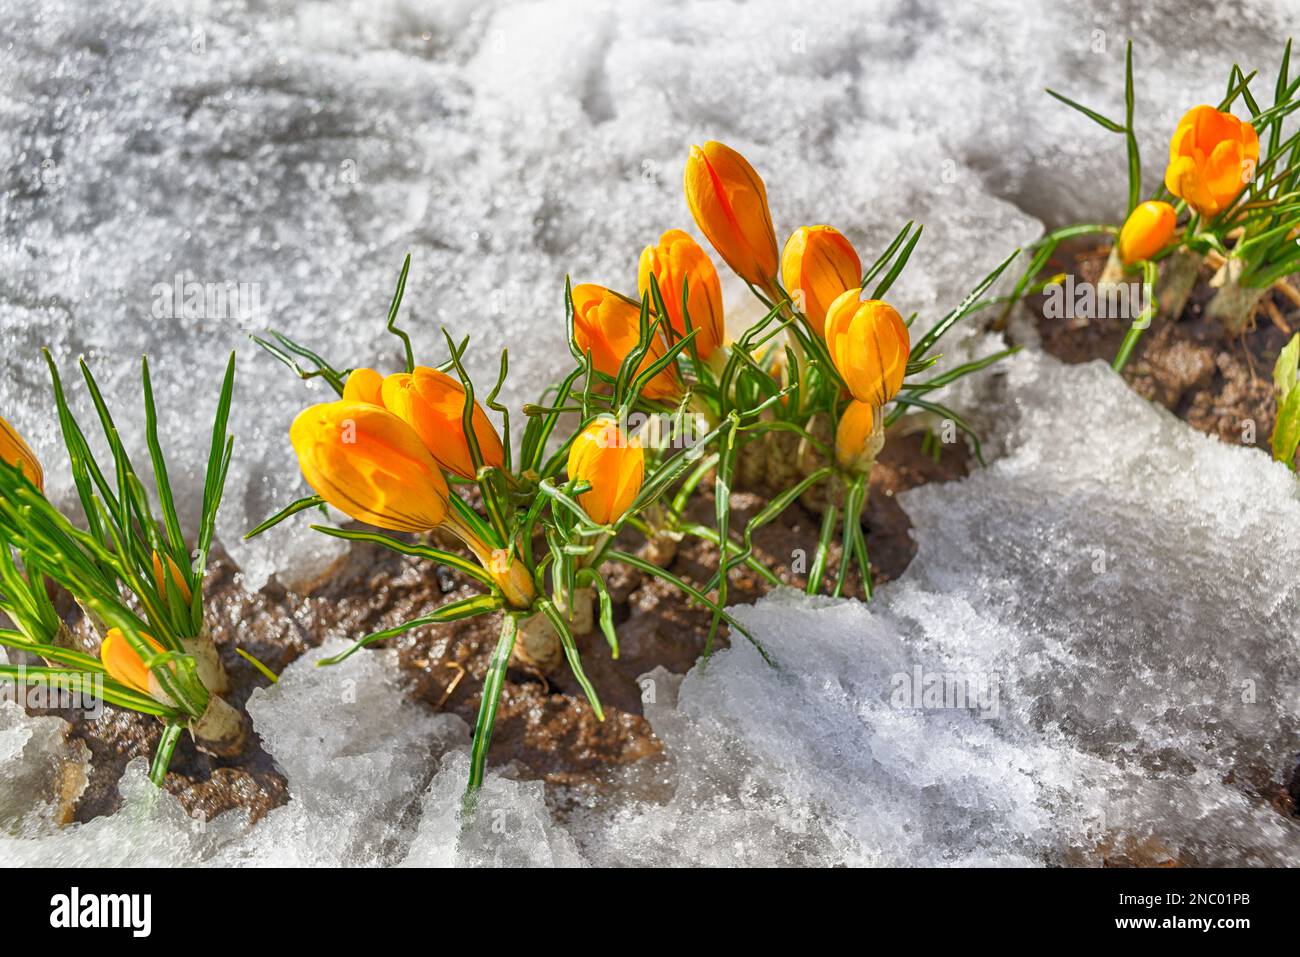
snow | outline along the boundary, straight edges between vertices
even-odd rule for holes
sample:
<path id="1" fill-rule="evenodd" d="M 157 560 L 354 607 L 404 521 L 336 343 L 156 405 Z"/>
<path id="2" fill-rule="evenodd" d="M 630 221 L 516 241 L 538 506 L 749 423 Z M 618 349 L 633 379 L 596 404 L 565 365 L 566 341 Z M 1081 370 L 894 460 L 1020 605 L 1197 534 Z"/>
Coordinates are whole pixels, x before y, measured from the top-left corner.
<path id="1" fill-rule="evenodd" d="M 0 75 L 0 268 L 0 410 L 37 448 L 55 497 L 72 500 L 38 347 L 49 345 L 68 380 L 85 352 L 144 463 L 137 357 L 149 351 L 174 482 L 194 517 L 221 368 L 237 348 L 236 455 L 217 535 L 250 584 L 312 582 L 345 548 L 292 523 L 247 545 L 241 533 L 305 491 L 286 439 L 295 410 L 329 395 L 320 382 L 301 383 L 245 336 L 275 327 L 342 363 L 395 367 L 399 354 L 381 324 L 403 254 L 414 256 L 404 316 L 421 356 L 441 356 L 441 329 L 475 336 L 468 363 L 481 382 L 492 381 L 501 344 L 512 345 L 510 402 L 530 400 L 563 365 L 563 276 L 632 289 L 637 252 L 667 227 L 690 227 L 679 180 L 689 144 L 713 137 L 742 150 L 766 178 L 780 240 L 800 223 L 829 222 L 844 230 L 869 262 L 908 218 L 926 224 L 925 238 L 890 298 L 924 328 L 1016 246 L 1069 219 L 1115 220 L 1123 199 L 1123 144 L 1041 93 L 1049 85 L 1113 116 L 1122 113 L 1124 39 L 1134 37 L 1145 178 L 1156 181 L 1168 128 L 1188 105 L 1218 99 L 1233 61 L 1268 75 L 1300 17 L 1294 0 L 1196 8 L 1171 0 L 1142 4 L 911 0 L 819 4 L 816 16 L 792 17 L 789 3 L 374 0 L 341 4 L 5 0 L 7 46 Z M 649 716 L 672 758 L 670 772 L 631 771 L 614 801 L 579 794 L 582 809 L 560 822 L 539 785 L 492 774 L 471 825 L 456 819 L 468 730 L 405 702 L 380 653 L 317 670 L 310 655 L 249 705 L 259 733 L 289 778 L 293 800 L 250 829 L 231 814 L 197 827 L 133 765 L 119 814 L 55 832 L 40 822 L 5 823 L 4 860 L 303 863 L 684 862 L 1014 863 L 1096 859 L 1099 845 L 1151 836 L 1196 862 L 1295 862 L 1296 828 L 1249 789 L 1286 773 L 1296 737 L 1296 608 L 1294 479 L 1259 453 L 1209 441 L 1133 396 L 1101 368 L 1064 368 L 1033 354 L 950 397 L 970 414 L 996 463 L 965 481 L 904 496 L 921 547 L 913 566 L 870 607 L 779 595 L 739 611 L 783 662 L 771 673 L 742 645 L 680 679 L 660 674 Z M 891 707 L 895 674 L 929 672 L 996 678 L 998 716 Z M 182 282 L 249 284 L 248 312 L 157 317 L 179 274 Z M 0 764 L 16 773 L 59 747 L 32 719 L 6 716 Z M 732 327 L 755 315 L 738 282 L 723 282 Z M 85 425 L 93 420 L 83 389 L 73 387 Z M 975 337 L 958 351 L 989 352 L 992 342 Z"/>

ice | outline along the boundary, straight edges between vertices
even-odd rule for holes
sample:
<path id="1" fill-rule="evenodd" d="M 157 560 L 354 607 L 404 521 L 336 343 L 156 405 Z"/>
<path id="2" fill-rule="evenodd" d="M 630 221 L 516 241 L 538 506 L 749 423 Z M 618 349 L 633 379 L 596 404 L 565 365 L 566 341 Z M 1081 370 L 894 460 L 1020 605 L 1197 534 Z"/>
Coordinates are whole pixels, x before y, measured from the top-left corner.
<path id="1" fill-rule="evenodd" d="M 131 865 L 234 864 L 272 866 L 357 866 L 399 862 L 412 840 L 422 792 L 435 772 L 438 756 L 455 745 L 468 746 L 468 733 L 461 719 L 451 715 L 436 715 L 414 705 L 406 696 L 387 654 L 359 654 L 332 668 L 317 668 L 316 662 L 347 647 L 336 638 L 286 667 L 276 685 L 254 692 L 248 706 L 255 730 L 288 779 L 291 799 L 253 827 L 238 813 L 220 815 L 211 822 L 189 818 L 174 797 L 150 785 L 143 760 L 132 761 L 120 785 L 125 803 L 116 814 L 60 829 L 45 821 L 25 822 L 12 836 L 0 837 L 0 859 L 8 863 Z M 0 748 L 8 748 L 9 732 L 0 737 Z"/>
<path id="2" fill-rule="evenodd" d="M 402 864 L 408 867 L 450 866 L 473 867 L 573 867 L 584 863 L 570 835 L 552 819 L 541 782 L 518 781 L 502 773 L 491 773 L 474 799 L 472 812 L 466 813 L 464 794 L 470 766 L 467 739 L 463 748 L 447 753 L 422 802 L 419 828 Z"/>
<path id="3" fill-rule="evenodd" d="M 794 11 L 789 3 L 374 0 L 337 4 L 192 0 L 5 0 L 6 46 L 0 66 L 0 338 L 0 411 L 32 440 L 57 499 L 72 499 L 38 348 L 48 344 L 69 380 L 78 354 L 89 355 L 140 466 L 145 462 L 137 357 L 149 351 L 173 480 L 193 521 L 221 368 L 237 348 L 236 454 L 217 535 L 253 589 L 270 578 L 309 591 L 346 548 L 292 523 L 247 545 L 241 533 L 305 491 L 285 438 L 296 409 L 332 394 L 319 382 L 301 383 L 245 338 L 273 326 L 338 361 L 395 368 L 400 354 L 380 327 L 403 254 L 414 256 L 404 318 L 422 356 L 442 356 L 441 328 L 474 338 L 468 365 L 487 384 L 502 344 L 512 345 L 509 402 L 531 399 L 563 366 L 563 277 L 632 289 L 637 251 L 669 226 L 690 227 L 679 184 L 688 144 L 717 138 L 742 150 L 766 177 L 780 240 L 802 223 L 837 224 L 869 261 L 909 218 L 925 224 L 925 238 L 889 298 L 924 329 L 1015 247 L 1070 219 L 1116 220 L 1123 200 L 1124 145 L 1041 92 L 1048 85 L 1116 117 L 1121 113 L 1124 39 L 1133 37 L 1145 182 L 1157 181 L 1169 127 L 1190 104 L 1219 100 L 1232 62 L 1268 75 L 1300 18 L 1294 0 L 1188 8 L 1184 2 L 879 0 Z M 906 495 L 921 552 L 871 607 L 778 595 L 739 612 L 783 663 L 772 673 L 742 644 L 679 679 L 659 673 L 650 717 L 670 756 L 665 771 L 638 771 L 562 819 L 539 785 L 491 772 L 474 821 L 457 818 L 468 730 L 405 701 L 383 654 L 360 654 L 339 669 L 298 662 L 250 705 L 258 732 L 289 778 L 292 800 L 251 829 L 234 814 L 197 827 L 132 765 L 118 814 L 55 831 L 51 820 L 25 821 L 0 846 L 5 861 L 333 863 L 1007 863 L 1085 860 L 1131 848 L 1203 862 L 1295 862 L 1296 826 L 1267 805 L 1294 763 L 1297 689 L 1295 621 L 1295 481 L 1259 453 L 1210 442 L 1143 403 L 1098 367 L 1065 369 L 1030 354 L 945 398 L 972 418 L 996 463 L 964 482 Z M 914 667 L 997 677 L 999 716 L 891 708 L 884 684 Z M 158 318 L 177 281 L 250 285 L 243 306 Z M 33 768 L 53 746 L 57 719 L 4 724 L 5 767 Z M 757 314 L 736 280 L 723 293 L 733 330 Z M 988 353 L 993 339 L 944 343 L 954 357 Z M 83 388 L 72 386 L 84 425 L 93 422 Z"/>
<path id="4" fill-rule="evenodd" d="M 81 794 L 87 781 L 89 752 L 84 743 L 69 741 L 65 734 L 68 722 L 53 716 L 31 717 L 17 702 L 0 698 L 0 777 L 6 784 L 0 792 L 0 831 L 11 831 L 33 826 L 40 827 L 55 823 Z"/>
<path id="5" fill-rule="evenodd" d="M 289 782 L 292 802 L 269 813 L 249 841 L 224 849 L 216 862 L 284 866 L 356 865 L 392 862 L 397 849 L 410 841 L 408 807 L 432 775 L 437 754 L 469 739 L 463 721 L 453 715 L 436 715 L 411 703 L 396 676 L 396 668 L 388 653 L 355 655 L 340 665 L 320 669 L 315 662 L 346 647 L 342 641 L 333 641 L 306 655 L 285 671 L 290 678 L 253 694 L 248 709 L 258 733 Z"/>

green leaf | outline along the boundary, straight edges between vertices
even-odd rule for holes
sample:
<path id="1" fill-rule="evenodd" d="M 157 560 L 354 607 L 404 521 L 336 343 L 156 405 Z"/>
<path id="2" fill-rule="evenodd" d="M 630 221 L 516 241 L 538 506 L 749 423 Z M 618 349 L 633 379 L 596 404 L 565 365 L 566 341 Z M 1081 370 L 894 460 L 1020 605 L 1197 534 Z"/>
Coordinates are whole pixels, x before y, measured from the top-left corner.
<path id="1" fill-rule="evenodd" d="M 710 610 L 715 610 L 719 607 L 704 594 L 670 572 L 632 554 L 612 549 L 604 556 L 609 560 L 622 562 L 668 582 Z M 746 637 L 768 664 L 775 667 L 775 662 L 768 653 L 749 631 L 723 609 L 720 616 L 734 629 Z"/>
<path id="2" fill-rule="evenodd" d="M 517 622 L 514 616 L 507 614 L 503 618 L 500 634 L 485 677 L 479 712 L 473 735 L 471 754 L 471 769 L 465 797 L 466 811 L 472 811 L 474 794 L 481 785 L 499 704 L 500 696 L 517 633 Z"/>
<path id="3" fill-rule="evenodd" d="M 206 470 L 196 556 L 193 567 L 194 580 L 192 616 L 196 630 L 202 623 L 201 586 L 208 556 L 215 533 L 215 525 L 233 453 L 233 436 L 228 433 L 229 414 L 233 400 L 235 369 L 235 354 L 232 350 L 228 361 L 213 421 L 208 461 Z"/>
<path id="4" fill-rule="evenodd" d="M 296 501 L 262 522 L 243 536 L 244 540 L 248 540 L 268 530 L 293 515 L 310 508 L 319 507 L 325 504 L 324 499 L 317 495 L 311 495 Z"/>
<path id="5" fill-rule="evenodd" d="M 1300 388 L 1292 388 L 1279 404 L 1276 420 L 1270 442 L 1274 459 L 1285 463 L 1294 471 L 1297 446 L 1300 445 Z"/>
<path id="6" fill-rule="evenodd" d="M 1016 345 L 988 356 L 959 365 L 924 382 L 906 385 L 902 391 L 910 393 L 936 390 L 965 376 L 981 370 L 1001 360 L 1019 352 L 1024 347 Z"/>
<path id="7" fill-rule="evenodd" d="M 1279 399 L 1283 399 L 1295 388 L 1297 381 L 1297 368 L 1300 363 L 1300 333 L 1294 335 L 1281 351 L 1275 364 L 1272 376 L 1275 389 Z"/>
<path id="8" fill-rule="evenodd" d="M 405 355 L 405 371 L 410 374 L 415 367 L 412 345 L 409 335 L 395 324 L 403 298 L 411 261 L 409 252 L 405 257 L 396 288 L 387 314 L 386 327 L 387 331 L 397 337 L 402 343 Z"/>
<path id="9" fill-rule="evenodd" d="M 918 407 L 953 421 L 956 427 L 971 438 L 976 457 L 981 465 L 985 465 L 978 436 L 965 420 L 948 407 L 938 403 L 920 399 L 916 396 L 900 394 L 894 401 L 902 405 Z"/>
<path id="10" fill-rule="evenodd" d="M 924 226 L 917 228 L 885 276 L 872 292 L 871 299 L 882 299 L 891 287 L 904 268 L 922 234 Z"/>
<path id="11" fill-rule="evenodd" d="M 274 684 L 278 684 L 279 678 L 269 667 L 243 648 L 237 647 L 234 649 L 238 655 L 247 661 L 261 674 Z"/>
<path id="12" fill-rule="evenodd" d="M 458 376 L 464 393 L 461 421 L 463 435 L 470 454 L 484 507 L 487 512 L 494 533 L 493 538 L 501 548 L 510 537 L 506 519 L 506 506 L 492 476 L 495 468 L 485 468 L 484 460 L 473 421 L 473 413 L 475 409 L 475 392 L 473 384 L 462 364 L 460 354 L 444 326 L 443 333 L 451 354 L 451 361 Z"/>
<path id="13" fill-rule="evenodd" d="M 730 542 L 731 478 L 736 456 L 735 432 L 731 431 L 724 437 L 715 476 L 715 521 L 718 534 L 719 568 L 717 575 L 717 603 L 713 613 L 703 652 L 706 659 L 710 656 L 716 633 L 721 620 L 720 610 L 727 605 L 731 565 L 728 559 Z"/>
<path id="14" fill-rule="evenodd" d="M 156 786 L 161 788 L 170 765 L 175 748 L 184 730 L 184 725 L 178 722 L 169 722 L 165 727 L 151 764 L 149 775 L 150 781 Z"/>
<path id="15" fill-rule="evenodd" d="M 805 590 L 807 595 L 817 595 L 821 589 L 821 585 L 828 559 L 830 542 L 833 538 L 836 523 L 837 509 L 833 503 L 828 502 L 825 509 L 819 536 L 818 544 L 813 563 L 810 569 Z"/>
<path id="16" fill-rule="evenodd" d="M 1111 132 L 1118 133 L 1125 133 L 1124 126 L 1108 118 L 1049 88 L 1046 91 L 1049 95 L 1068 106 L 1078 111 Z"/>
<path id="17" fill-rule="evenodd" d="M 318 661 L 318 666 L 333 666 L 345 660 L 357 651 L 372 644 L 394 637 L 416 628 L 428 625 L 442 624 L 474 617 L 501 609 L 502 601 L 494 595 L 477 595 L 466 599 L 446 603 L 427 615 L 412 619 L 393 627 L 372 633 L 356 641 L 341 653 Z M 262 669 L 273 680 L 277 680 L 274 675 Z"/>
<path id="18" fill-rule="evenodd" d="M 960 304 L 943 318 L 913 347 L 909 356 L 909 361 L 916 361 L 924 357 L 927 353 L 951 327 L 974 310 L 980 298 L 993 284 L 1010 264 L 1020 253 L 1019 248 L 1013 252 L 978 283 Z"/>
<path id="19" fill-rule="evenodd" d="M 341 396 L 344 389 L 344 375 L 317 354 L 278 332 L 270 331 L 278 344 L 273 344 L 254 334 L 250 334 L 249 338 L 261 347 L 274 358 L 292 370 L 296 376 L 304 381 L 319 377 L 324 379 L 337 395 Z M 306 370 L 293 356 L 309 359 L 317 367 L 313 370 Z"/>
<path id="20" fill-rule="evenodd" d="M 1125 117 L 1126 148 L 1128 167 L 1128 184 L 1129 188 L 1128 209 L 1129 214 L 1138 206 L 1141 194 L 1141 164 L 1138 145 L 1133 124 L 1134 102 L 1134 88 L 1132 55 L 1133 51 L 1132 39 L 1126 44 Z"/>
<path id="21" fill-rule="evenodd" d="M 861 537 L 860 520 L 866 496 L 865 476 L 858 475 L 850 482 L 846 491 L 844 510 L 844 530 L 842 534 L 843 549 L 840 564 L 833 590 L 834 597 L 841 596 L 846 580 L 848 570 L 852 563 L 859 544 L 866 545 Z M 870 600 L 873 593 L 869 574 L 862 580 L 867 599 Z"/>
<path id="22" fill-rule="evenodd" d="M 1158 299 L 1153 295 L 1150 300 L 1133 320 L 1112 363 L 1112 368 L 1118 373 L 1122 371 L 1143 332 L 1148 328 L 1158 309 Z M 1144 283 L 1147 289 L 1154 289 L 1157 278 L 1157 264 L 1150 260 L 1143 260 L 1142 265 Z"/>
<path id="23" fill-rule="evenodd" d="M 1300 334 L 1295 334 L 1281 351 L 1273 371 L 1273 380 L 1277 398 L 1277 413 L 1270 441 L 1274 459 L 1285 463 L 1294 471 L 1296 450 L 1300 442 L 1300 389 L 1297 385 L 1297 366 L 1300 361 Z"/>
<path id="24" fill-rule="evenodd" d="M 594 568 L 583 568 L 577 574 L 577 580 L 588 582 L 597 592 L 599 603 L 599 623 L 602 631 L 611 650 L 612 659 L 618 659 L 620 654 L 619 645 L 613 619 L 613 610 L 611 597 L 603 579 Z"/>
<path id="25" fill-rule="evenodd" d="M 176 508 L 163 452 L 158 434 L 158 422 L 147 357 L 141 357 L 142 383 L 146 414 L 146 437 L 170 546 L 173 557 L 188 556 Z M 192 587 L 193 573 L 186 560 L 182 566 Z"/>
<path id="26" fill-rule="evenodd" d="M 865 289 L 866 286 L 891 259 L 898 248 L 905 240 L 914 222 L 910 219 L 899 231 L 886 249 L 863 275 L 860 284 L 860 288 Z"/>
<path id="27" fill-rule="evenodd" d="M 541 599 L 537 605 L 555 629 L 560 639 L 563 650 L 571 671 L 582 689 L 598 720 L 604 722 L 604 712 L 594 688 L 584 671 L 574 637 L 559 609 L 548 599 Z"/>
<path id="28" fill-rule="evenodd" d="M 98 698 L 107 703 L 142 713 L 163 717 L 179 717 L 177 709 L 162 704 L 101 674 L 91 673 L 78 668 L 0 665 L 0 679 L 11 681 L 21 686 L 38 686 L 67 691 Z"/>
<path id="29" fill-rule="evenodd" d="M 364 541 L 379 545 L 397 553 L 428 559 L 455 569 L 490 587 L 496 587 L 493 579 L 480 565 L 461 556 L 429 546 L 403 541 L 381 533 L 337 528 L 332 526 L 312 525 L 313 530 L 338 538 L 354 541 Z"/>

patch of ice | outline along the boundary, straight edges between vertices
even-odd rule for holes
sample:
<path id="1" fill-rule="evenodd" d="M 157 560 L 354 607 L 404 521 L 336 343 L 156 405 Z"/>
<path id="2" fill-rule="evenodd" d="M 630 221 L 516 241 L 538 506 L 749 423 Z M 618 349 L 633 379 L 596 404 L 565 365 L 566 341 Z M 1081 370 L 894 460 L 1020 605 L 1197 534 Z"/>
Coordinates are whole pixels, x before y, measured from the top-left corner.
<path id="1" fill-rule="evenodd" d="M 0 859 L 16 864 L 123 866 L 170 866 L 190 864 L 289 866 L 357 866 L 396 863 L 413 837 L 420 794 L 434 773 L 437 755 L 469 739 L 463 721 L 452 715 L 436 715 L 412 703 L 403 691 L 388 653 L 358 654 L 337 667 L 317 668 L 316 661 L 347 646 L 337 639 L 303 656 L 284 670 L 277 685 L 255 691 L 248 704 L 256 730 L 288 779 L 291 800 L 251 827 L 240 814 L 226 813 L 209 822 L 189 818 L 173 796 L 152 786 L 144 760 L 133 761 L 121 782 L 123 807 L 115 814 L 56 830 L 49 822 L 26 823 L 11 837 L 0 837 Z"/>
<path id="2" fill-rule="evenodd" d="M 418 831 L 408 850 L 402 866 L 529 867 L 572 867 L 584 863 L 568 833 L 555 823 L 546 802 L 542 782 L 521 782 L 497 772 L 490 773 L 475 798 L 472 813 L 464 813 L 463 797 L 470 764 L 467 746 L 447 754 L 423 801 Z"/>
<path id="3" fill-rule="evenodd" d="M 65 807 L 70 807 L 84 789 L 88 775 L 89 752 L 84 743 L 67 739 L 68 722 L 56 716 L 33 717 L 28 715 L 22 706 L 14 701 L 0 697 L 0 780 L 5 781 L 0 793 L 0 831 L 19 831 L 31 828 L 47 828 L 55 824 Z"/>
<path id="4" fill-rule="evenodd" d="M 411 804 L 433 773 L 438 754 L 468 738 L 464 723 L 454 715 L 437 715 L 411 701 L 401 685 L 391 653 L 358 653 L 340 665 L 320 669 L 314 663 L 347 647 L 338 639 L 308 653 L 288 668 L 278 684 L 254 692 L 247 707 L 265 747 L 290 782 L 291 802 L 270 812 L 246 841 L 223 848 L 214 862 L 285 866 L 330 866 L 390 863 L 400 858 L 400 848 L 411 841 Z"/>

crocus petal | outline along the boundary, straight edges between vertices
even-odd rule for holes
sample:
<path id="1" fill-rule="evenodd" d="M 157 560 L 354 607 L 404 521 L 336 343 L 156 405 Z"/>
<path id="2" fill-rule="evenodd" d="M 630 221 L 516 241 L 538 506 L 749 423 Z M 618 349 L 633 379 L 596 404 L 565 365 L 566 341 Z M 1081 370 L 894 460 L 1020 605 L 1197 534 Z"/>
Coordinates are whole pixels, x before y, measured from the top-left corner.
<path id="1" fill-rule="evenodd" d="M 412 428 L 391 412 L 373 404 L 340 400 L 313 406 L 300 413 L 291 427 L 290 436 L 306 482 L 327 502 L 357 520 L 391 530 L 414 532 L 428 530 L 442 523 L 447 513 L 449 491 L 439 467 Z"/>
<path id="2" fill-rule="evenodd" d="M 17 466 L 25 477 L 34 485 L 43 491 L 43 471 L 39 461 L 28 445 L 17 432 L 4 418 L 0 416 L 0 460 L 11 466 Z"/>
<path id="3" fill-rule="evenodd" d="M 180 569 L 170 556 L 166 556 L 165 561 L 173 582 L 184 602 L 188 604 L 191 600 L 192 595 L 188 584 Z M 168 591 L 164 571 L 163 559 L 156 550 L 151 557 L 154 583 L 162 600 L 167 601 Z"/>
<path id="4" fill-rule="evenodd" d="M 571 290 L 574 312 L 574 334 L 579 350 L 590 353 L 595 368 L 606 375 L 616 377 L 626 356 L 638 347 L 640 339 L 640 307 L 603 287 L 592 284 L 580 284 Z M 670 365 L 655 375 L 646 385 L 642 392 L 643 397 L 653 400 L 665 399 L 674 400 L 682 395 L 683 387 L 674 367 Z M 667 346 L 657 332 L 637 370 L 638 375 L 666 354 Z"/>
<path id="5" fill-rule="evenodd" d="M 682 291 L 685 286 L 687 293 L 687 310 L 691 327 L 697 331 L 693 341 L 698 355 L 705 360 L 724 339 L 725 329 L 720 282 L 715 268 L 704 250 L 683 230 L 671 229 L 662 234 L 658 244 L 644 248 L 638 266 L 638 290 L 643 296 L 650 291 L 650 275 L 655 277 L 673 328 L 680 336 L 687 333 L 686 317 L 682 309 Z"/>
<path id="6" fill-rule="evenodd" d="M 761 288 L 772 288 L 779 266 L 775 236 L 763 181 L 741 154 L 718 142 L 710 141 L 702 147 L 692 146 L 684 174 L 684 186 L 688 205 L 698 226 L 729 266 L 746 281 Z"/>
<path id="7" fill-rule="evenodd" d="M 100 660 L 109 675 L 118 681 L 146 695 L 150 694 L 150 674 L 149 670 L 118 628 L 111 628 L 103 638 L 100 648 Z M 164 651 L 162 645 L 147 634 L 141 633 L 140 637 L 160 653 Z"/>
<path id="8" fill-rule="evenodd" d="M 1204 218 L 1211 217 L 1232 205 L 1253 176 L 1259 153 L 1257 133 L 1252 125 L 1229 113 L 1219 111 L 1208 105 L 1200 105 L 1188 111 L 1178 123 L 1170 141 L 1170 155 L 1165 177 L 1165 185 L 1175 195 L 1183 199 Z"/>
<path id="9" fill-rule="evenodd" d="M 851 243 L 838 231 L 828 225 L 802 226 L 792 234 L 782 254 L 782 278 L 786 289 L 802 307 L 802 311 L 819 335 L 823 332 L 827 310 L 833 301 L 846 291 L 859 288 L 861 277 L 861 262 Z"/>
<path id="10" fill-rule="evenodd" d="M 416 367 L 411 374 L 397 373 L 384 378 L 381 391 L 382 405 L 412 428 L 438 463 L 444 468 L 465 478 L 474 479 L 476 472 L 463 427 L 463 417 L 466 395 L 461 383 L 446 373 L 428 367 Z M 503 467 L 504 457 L 502 442 L 481 406 L 476 401 L 472 415 L 473 430 L 485 465 Z"/>
<path id="11" fill-rule="evenodd" d="M 1119 255 L 1126 265 L 1151 258 L 1168 244 L 1173 235 L 1176 222 L 1176 212 L 1168 202 L 1148 201 L 1138 205 L 1130 215 L 1121 230 L 1118 242 Z"/>
<path id="12" fill-rule="evenodd" d="M 879 408 L 892 399 L 901 388 L 909 355 L 910 341 L 908 330 L 897 310 L 880 300 L 858 301 L 858 291 L 852 288 L 836 299 L 828 311 L 825 329 L 826 342 L 834 364 L 854 397 Z"/>
<path id="13" fill-rule="evenodd" d="M 580 495 L 578 500 L 591 519 L 598 524 L 610 524 L 622 516 L 640 491 L 644 476 L 644 453 L 640 442 L 634 437 L 628 437 L 612 419 L 602 418 L 595 420 L 579 433 L 571 444 L 567 464 L 568 478 L 591 482 L 591 489 Z"/>
<path id="14" fill-rule="evenodd" d="M 342 398 L 349 401 L 355 401 L 366 402 L 377 405 L 383 405 L 381 390 L 382 392 L 383 376 L 378 372 L 369 368 L 359 368 L 352 371 L 345 382 Z"/>

